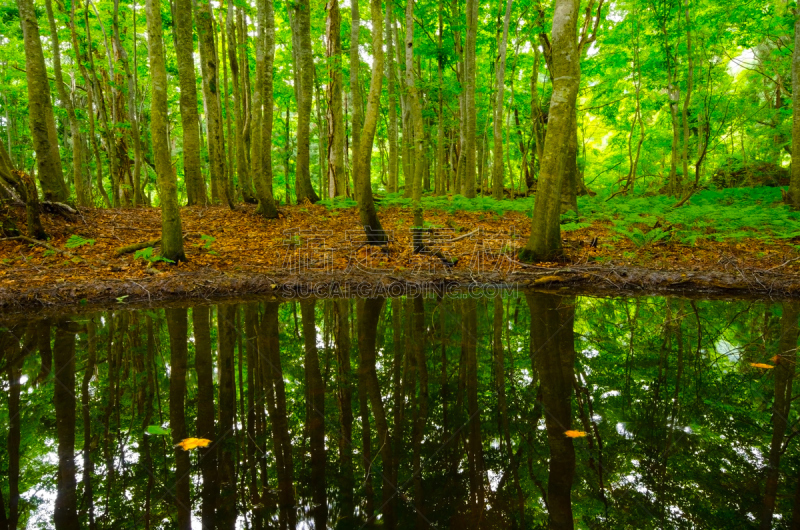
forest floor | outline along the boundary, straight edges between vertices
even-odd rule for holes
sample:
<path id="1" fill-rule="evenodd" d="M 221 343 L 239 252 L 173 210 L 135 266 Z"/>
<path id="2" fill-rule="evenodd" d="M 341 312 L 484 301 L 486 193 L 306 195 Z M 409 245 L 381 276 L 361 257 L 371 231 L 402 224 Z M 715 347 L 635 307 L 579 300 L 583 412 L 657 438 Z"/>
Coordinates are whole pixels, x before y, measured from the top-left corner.
<path id="1" fill-rule="evenodd" d="M 223 207 L 189 207 L 181 210 L 187 262 L 172 264 L 159 260 L 160 212 L 157 208 L 121 209 L 85 209 L 73 220 L 50 214 L 43 215 L 43 225 L 50 238 L 44 245 L 24 238 L 0 238 L 0 308 L 9 311 L 70 304 L 92 304 L 248 295 L 302 296 L 312 291 L 322 297 L 345 293 L 397 295 L 415 288 L 447 289 L 482 284 L 553 289 L 573 288 L 604 294 L 628 291 L 662 293 L 672 291 L 705 295 L 800 296 L 800 237 L 777 237 L 762 226 L 732 238 L 720 238 L 718 232 L 708 228 L 695 237 L 686 237 L 684 227 L 652 216 L 652 212 L 628 215 L 622 232 L 616 218 L 598 219 L 588 215 L 580 222 L 565 223 L 563 235 L 567 261 L 532 265 L 516 262 L 516 252 L 528 240 L 531 218 L 523 211 L 462 211 L 425 208 L 424 253 L 413 253 L 411 209 L 386 200 L 378 210 L 390 242 L 385 252 L 364 244 L 357 211 L 351 204 L 283 206 L 279 220 L 266 220 L 255 214 L 253 205 L 240 206 L 235 212 Z M 119 248 L 148 241 L 140 251 L 117 254 Z M 24 227 L 24 209 L 11 209 L 18 226 Z"/>

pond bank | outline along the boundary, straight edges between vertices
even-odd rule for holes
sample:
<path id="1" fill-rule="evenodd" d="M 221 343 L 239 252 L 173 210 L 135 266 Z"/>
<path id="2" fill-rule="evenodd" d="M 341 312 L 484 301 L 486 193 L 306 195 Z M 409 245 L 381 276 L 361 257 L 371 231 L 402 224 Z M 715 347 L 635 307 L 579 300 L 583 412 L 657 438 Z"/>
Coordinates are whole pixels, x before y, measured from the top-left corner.
<path id="1" fill-rule="evenodd" d="M 791 240 L 748 239 L 726 242 L 699 240 L 692 245 L 664 242 L 636 246 L 632 241 L 613 236 L 609 227 L 599 223 L 564 233 L 565 248 L 570 262 L 528 265 L 514 261 L 515 252 L 528 238 L 530 220 L 523 214 L 486 215 L 480 212 L 426 212 L 426 253 L 413 254 L 411 211 L 395 207 L 382 209 L 381 219 L 391 238 L 386 253 L 364 246 L 356 210 L 307 205 L 284 207 L 278 220 L 266 220 L 254 214 L 252 205 L 233 211 L 219 207 L 182 209 L 188 263 L 173 265 L 158 261 L 159 209 L 84 210 L 75 220 L 53 215 L 42 216 L 50 240 L 38 243 L 23 237 L 0 238 L 0 311 L 9 312 L 57 306 L 161 301 L 267 294 L 279 297 L 357 295 L 359 287 L 375 294 L 394 296 L 423 288 L 428 292 L 462 289 L 481 284 L 543 289 L 573 289 L 588 293 L 613 294 L 622 292 L 673 293 L 702 296 L 752 296 L 781 298 L 800 296 L 800 257 Z M 135 245 L 141 249 L 122 253 L 118 250 Z"/>

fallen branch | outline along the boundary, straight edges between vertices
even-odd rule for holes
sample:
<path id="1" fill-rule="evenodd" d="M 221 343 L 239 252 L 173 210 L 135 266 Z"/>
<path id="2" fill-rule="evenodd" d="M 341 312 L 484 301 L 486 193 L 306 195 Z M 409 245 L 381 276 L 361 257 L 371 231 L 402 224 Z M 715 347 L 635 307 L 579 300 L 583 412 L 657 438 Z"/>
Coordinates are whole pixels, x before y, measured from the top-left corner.
<path id="1" fill-rule="evenodd" d="M 158 238 L 152 240 L 134 243 L 129 245 L 124 246 L 119 248 L 114 251 L 114 256 L 117 257 L 140 250 L 151 247 L 155 247 L 155 246 L 160 244 L 162 238 Z"/>

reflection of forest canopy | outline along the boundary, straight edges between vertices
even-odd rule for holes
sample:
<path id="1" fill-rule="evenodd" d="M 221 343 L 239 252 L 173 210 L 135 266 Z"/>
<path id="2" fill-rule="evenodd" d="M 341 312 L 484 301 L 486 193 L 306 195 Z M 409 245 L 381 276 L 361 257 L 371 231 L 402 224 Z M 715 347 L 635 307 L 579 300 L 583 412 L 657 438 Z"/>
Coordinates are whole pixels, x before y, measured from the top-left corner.
<path id="1" fill-rule="evenodd" d="M 798 305 L 653 299 L 566 298 L 537 293 L 489 299 L 385 299 L 252 303 L 136 311 L 115 310 L 93 315 L 9 325 L 0 332 L 0 365 L 5 393 L 0 405 L 0 484 L 2 529 L 55 523 L 56 528 L 189 528 L 194 517 L 208 527 L 292 527 L 305 519 L 317 527 L 359 527 L 379 516 L 385 528 L 441 526 L 464 527 L 668 527 L 686 524 L 713 528 L 800 523 L 798 414 L 793 406 Z M 210 448 L 187 452 L 172 446 L 188 436 L 211 439 Z M 148 426 L 169 427 L 169 435 L 148 434 Z M 563 434 L 570 429 L 586 434 L 573 439 Z"/>

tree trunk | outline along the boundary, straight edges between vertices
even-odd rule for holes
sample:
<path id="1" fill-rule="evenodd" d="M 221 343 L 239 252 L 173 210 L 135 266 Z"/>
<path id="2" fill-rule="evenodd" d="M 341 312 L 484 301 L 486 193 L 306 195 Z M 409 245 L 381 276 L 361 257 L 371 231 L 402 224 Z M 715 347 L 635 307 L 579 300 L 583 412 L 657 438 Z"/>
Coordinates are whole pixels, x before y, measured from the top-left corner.
<path id="1" fill-rule="evenodd" d="M 351 122 L 351 160 L 353 176 L 353 192 L 357 201 L 361 188 L 356 171 L 356 164 L 364 120 L 361 87 L 359 79 L 360 65 L 359 47 L 360 41 L 360 14 L 358 1 L 351 1 L 351 33 L 349 54 L 350 80 Z"/>
<path id="2" fill-rule="evenodd" d="M 136 105 L 136 82 L 130 67 L 127 51 L 121 41 L 118 22 L 119 0 L 115 0 L 114 4 L 113 29 L 113 44 L 116 56 L 122 61 L 127 83 L 127 95 L 128 115 L 131 127 L 130 133 L 134 146 L 133 195 L 133 206 L 144 204 L 141 179 L 141 172 L 144 161 L 138 113 Z M 135 51 L 137 34 L 134 20 L 134 41 L 133 46 Z"/>
<path id="3" fill-rule="evenodd" d="M 67 112 L 72 143 L 73 180 L 77 202 L 79 206 L 89 206 L 90 198 L 84 185 L 82 147 L 80 139 L 80 127 L 71 98 L 67 91 L 63 80 L 58 32 L 52 6 L 52 0 L 45 1 L 52 41 L 52 58 L 58 97 Z"/>
<path id="4" fill-rule="evenodd" d="M 183 180 L 186 187 L 187 205 L 192 206 L 198 205 L 205 206 L 208 202 L 208 196 L 206 190 L 206 184 L 200 169 L 200 118 L 197 113 L 197 80 L 194 67 L 194 49 L 192 17 L 192 0 L 175 0 L 175 26 L 176 40 L 175 53 L 178 61 L 178 84 L 180 91 L 181 127 L 183 131 Z"/>
<path id="5" fill-rule="evenodd" d="M 295 22 L 294 27 L 296 34 L 293 40 L 296 45 L 297 68 L 296 77 L 299 83 L 296 91 L 297 97 L 297 147 L 295 181 L 295 192 L 297 203 L 300 204 L 306 200 L 314 203 L 320 200 L 313 188 L 310 177 L 310 123 L 313 94 L 314 67 L 311 40 L 311 5 L 309 0 L 301 0 L 293 6 Z"/>
<path id="6" fill-rule="evenodd" d="M 36 156 L 37 171 L 45 200 L 63 202 L 67 200 L 69 193 L 63 176 L 54 114 L 50 94 L 50 89 L 40 36 L 38 23 L 33 0 L 17 0 L 24 43 L 30 129 Z"/>
<path id="7" fill-rule="evenodd" d="M 160 5 L 154 0 L 147 0 L 146 6 L 148 37 L 148 51 L 152 84 L 151 109 L 151 120 L 150 124 L 155 167 L 158 178 L 159 192 L 161 203 L 162 231 L 162 243 L 161 256 L 174 261 L 185 261 L 180 214 L 178 202 L 176 178 L 172 170 L 170 158 L 170 149 L 167 137 L 168 117 L 167 94 L 167 81 L 164 50 L 162 34 L 163 29 Z"/>
<path id="8" fill-rule="evenodd" d="M 241 86 L 239 69 L 238 52 L 240 45 L 237 40 L 236 24 L 233 2 L 229 1 L 227 9 L 226 26 L 228 38 L 228 56 L 230 65 L 233 89 L 235 124 L 235 144 L 237 173 L 243 201 L 247 203 L 255 203 L 256 199 L 253 193 L 253 186 L 247 162 L 247 152 L 245 148 L 244 133 L 247 107 L 244 100 L 245 88 Z"/>
<path id="9" fill-rule="evenodd" d="M 327 143 L 329 197 L 343 197 L 346 193 L 344 159 L 344 150 L 345 128 L 342 98 L 342 75 L 341 18 L 339 6 L 339 0 L 328 0 L 326 7 L 327 14 L 326 25 L 326 33 L 329 83 L 327 89 L 328 119 L 328 145 Z"/>
<path id="10" fill-rule="evenodd" d="M 557 0 L 553 18 L 552 45 L 553 55 L 552 64 L 553 87 L 543 154 L 540 164 L 540 174 L 535 201 L 531 233 L 527 245 L 520 253 L 520 259 L 534 261 L 545 261 L 560 258 L 563 254 L 560 230 L 560 197 L 566 160 L 563 146 L 569 144 L 574 117 L 577 94 L 580 82 L 580 69 L 576 39 L 578 4 L 577 0 Z"/>
<path id="11" fill-rule="evenodd" d="M 212 6 L 209 0 L 198 0 L 196 21 L 199 42 L 200 56 L 204 66 L 202 70 L 203 76 L 203 94 L 206 112 L 206 119 L 209 151 L 210 177 L 212 184 L 212 201 L 218 200 L 234 209 L 234 203 L 233 198 L 229 196 L 227 183 L 225 177 L 225 160 L 222 115 L 219 94 L 220 86 L 218 68 L 219 63 L 217 50 L 214 39 L 213 18 Z M 217 197 L 213 197 L 213 189 L 216 189 Z"/>
<path id="12" fill-rule="evenodd" d="M 388 241 L 377 215 L 372 194 L 371 179 L 371 158 L 375 132 L 380 111 L 380 98 L 382 86 L 384 61 L 383 44 L 383 26 L 380 0 L 371 0 L 372 36 L 372 47 L 373 57 L 372 72 L 365 116 L 359 144 L 354 161 L 354 183 L 360 190 L 357 196 L 360 221 L 365 230 L 368 243 L 375 245 L 385 245 Z"/>
<path id="13" fill-rule="evenodd" d="M 393 6 L 391 0 L 387 0 L 385 19 L 385 27 L 387 47 L 387 67 L 388 105 L 388 191 L 395 193 L 399 191 L 398 172 L 398 123 L 395 83 L 396 75 L 395 55 L 393 33 L 394 21 Z"/>
<path id="14" fill-rule="evenodd" d="M 499 53 L 495 68 L 496 78 L 496 95 L 494 107 L 493 130 L 494 149 L 493 153 L 492 182 L 492 195 L 494 199 L 499 200 L 503 199 L 503 134 L 502 125 L 505 82 L 505 71 L 509 25 L 513 0 L 507 0 L 502 37 L 499 46 Z"/>
<path id="15" fill-rule="evenodd" d="M 476 172 L 477 168 L 476 151 L 477 113 L 475 100 L 476 80 L 476 42 L 478 19 L 478 0 L 466 0 L 466 37 L 464 57 L 464 83 L 465 87 L 464 98 L 465 126 L 465 168 L 461 188 L 462 195 L 468 198 L 474 198 L 476 194 Z"/>
<path id="16" fill-rule="evenodd" d="M 794 47 L 792 55 L 792 90 L 793 110 L 792 133 L 792 154 L 791 177 L 788 192 L 789 202 L 793 209 L 800 209 L 800 9 L 795 10 L 794 39 Z"/>

